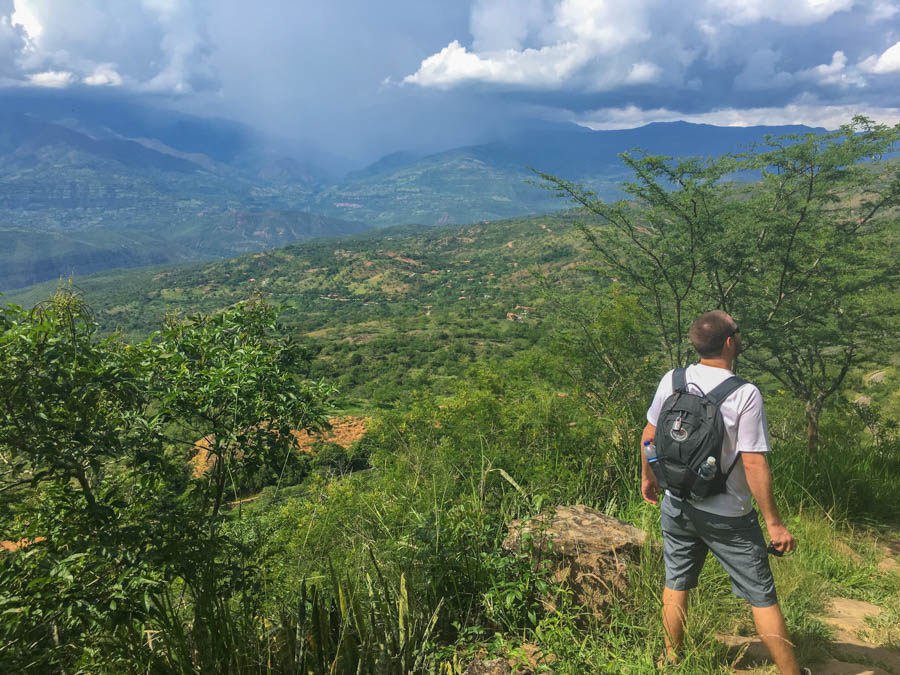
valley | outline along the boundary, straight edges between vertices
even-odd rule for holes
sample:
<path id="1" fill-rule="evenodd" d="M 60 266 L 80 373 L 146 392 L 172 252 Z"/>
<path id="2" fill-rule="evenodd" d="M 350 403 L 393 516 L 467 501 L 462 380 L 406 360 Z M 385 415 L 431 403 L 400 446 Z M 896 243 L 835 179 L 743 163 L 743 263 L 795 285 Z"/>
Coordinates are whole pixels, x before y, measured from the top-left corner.
<path id="1" fill-rule="evenodd" d="M 655 154 L 713 156 L 739 151 L 769 134 L 804 131 L 806 127 L 718 127 L 680 123 L 656 123 L 638 129 L 595 132 L 572 124 L 542 123 L 497 141 L 432 153 L 396 152 L 348 173 L 348 164 L 306 144 L 267 137 L 239 124 L 138 107 L 122 102 L 102 107 L 84 100 L 3 92 L 0 103 L 0 292 L 50 279 L 87 274 L 104 269 L 227 258 L 321 236 L 350 234 L 372 228 L 412 224 L 429 226 L 498 220 L 561 210 L 568 206 L 537 185 L 534 169 L 567 177 L 610 200 L 621 196 L 617 186 L 629 178 L 617 154 L 639 147 Z"/>

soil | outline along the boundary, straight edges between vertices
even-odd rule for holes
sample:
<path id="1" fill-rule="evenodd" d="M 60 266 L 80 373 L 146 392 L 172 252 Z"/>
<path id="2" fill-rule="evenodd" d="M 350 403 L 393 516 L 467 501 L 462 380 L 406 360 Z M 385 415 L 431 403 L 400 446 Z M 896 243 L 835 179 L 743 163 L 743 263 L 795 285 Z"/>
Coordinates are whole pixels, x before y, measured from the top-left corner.
<path id="1" fill-rule="evenodd" d="M 10 541 L 8 540 L 0 541 L 0 551 L 13 552 L 37 542 L 46 541 L 46 538 L 40 536 L 33 539 L 23 539 L 16 541 Z"/>
<path id="2" fill-rule="evenodd" d="M 295 438 L 298 452 L 312 453 L 311 447 L 318 441 L 331 442 L 347 448 L 364 436 L 367 428 L 368 418 L 345 416 L 332 418 L 328 421 L 332 428 L 322 433 L 311 434 L 305 430 L 301 431 L 295 430 L 291 432 Z M 208 453 L 211 437 L 206 437 L 197 441 L 194 445 L 196 452 L 190 461 L 194 476 L 199 477 L 211 469 L 215 458 Z"/>

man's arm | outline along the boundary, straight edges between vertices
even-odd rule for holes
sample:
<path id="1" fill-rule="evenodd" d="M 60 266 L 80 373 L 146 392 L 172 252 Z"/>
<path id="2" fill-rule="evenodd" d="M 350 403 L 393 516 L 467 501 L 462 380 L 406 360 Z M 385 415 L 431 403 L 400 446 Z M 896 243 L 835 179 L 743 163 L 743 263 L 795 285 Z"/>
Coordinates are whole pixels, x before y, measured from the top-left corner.
<path id="1" fill-rule="evenodd" d="M 782 522 L 775 502 L 772 485 L 771 473 L 764 453 L 756 452 L 744 452 L 741 456 L 748 484 L 759 508 L 766 522 L 770 539 L 777 549 L 782 552 L 790 552 L 796 548 L 796 542 Z"/>
<path id="2" fill-rule="evenodd" d="M 644 442 L 648 440 L 653 441 L 655 435 L 656 427 L 648 422 L 643 431 L 640 444 L 641 446 L 640 454 L 641 458 L 641 490 L 644 500 L 655 505 L 658 503 L 658 496 L 660 492 L 660 488 L 655 475 L 649 465 L 643 451 Z"/>

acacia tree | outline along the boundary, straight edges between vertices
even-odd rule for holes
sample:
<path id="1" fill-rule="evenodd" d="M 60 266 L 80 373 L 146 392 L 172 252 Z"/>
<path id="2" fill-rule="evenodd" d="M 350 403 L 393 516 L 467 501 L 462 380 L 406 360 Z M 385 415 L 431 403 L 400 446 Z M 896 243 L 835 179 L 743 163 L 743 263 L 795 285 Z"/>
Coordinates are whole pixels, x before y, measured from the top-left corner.
<path id="1" fill-rule="evenodd" d="M 687 325 L 705 301 L 708 266 L 716 261 L 713 255 L 734 205 L 727 197 L 732 188 L 721 181 L 738 168 L 736 158 L 705 159 L 691 158 L 675 160 L 636 151 L 621 154 L 622 161 L 633 173 L 635 179 L 619 186 L 628 198 L 615 203 L 602 202 L 594 193 L 561 178 L 538 172 L 550 188 L 573 200 L 600 225 L 577 220 L 576 225 L 595 251 L 602 267 L 636 293 L 642 308 L 651 319 L 672 368 L 684 364 L 692 352 L 686 343 Z"/>
<path id="2" fill-rule="evenodd" d="M 681 159 L 626 153 L 621 156 L 636 178 L 621 187 L 629 199 L 609 205 L 573 183 L 541 173 L 548 185 L 574 201 L 599 220 L 600 226 L 580 225 L 602 264 L 639 294 L 673 366 L 683 364 L 690 352 L 685 340 L 688 324 L 697 313 L 718 306 L 738 318 L 748 348 L 743 359 L 775 377 L 805 405 L 809 452 L 814 455 L 818 447 L 818 420 L 825 402 L 839 390 L 850 368 L 890 341 L 889 325 L 897 314 L 896 206 L 900 201 L 900 174 L 897 159 L 882 160 L 900 137 L 900 126 L 891 128 L 858 117 L 834 133 L 772 137 L 746 153 L 713 159 Z M 750 172 L 759 177 L 759 181 L 736 180 Z"/>
<path id="3" fill-rule="evenodd" d="M 761 173 L 761 179 L 744 197 L 741 222 L 734 223 L 723 259 L 743 269 L 727 288 L 715 283 L 710 285 L 717 305 L 739 317 L 748 330 L 746 360 L 756 368 L 773 376 L 804 405 L 809 452 L 814 456 L 818 449 L 819 419 L 826 401 L 839 391 L 850 368 L 861 361 L 883 359 L 896 341 L 898 264 L 896 207 L 900 200 L 900 172 L 896 158 L 885 162 L 882 158 L 900 138 L 900 126 L 889 128 L 860 117 L 837 131 L 825 134 L 808 134 L 769 138 L 745 158 L 749 166 Z"/>

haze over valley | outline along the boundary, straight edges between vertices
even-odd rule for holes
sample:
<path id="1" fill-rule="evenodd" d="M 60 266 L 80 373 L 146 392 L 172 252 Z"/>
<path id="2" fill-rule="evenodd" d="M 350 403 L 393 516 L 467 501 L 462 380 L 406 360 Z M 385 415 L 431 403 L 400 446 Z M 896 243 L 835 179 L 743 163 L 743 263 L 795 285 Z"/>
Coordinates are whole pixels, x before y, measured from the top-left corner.
<path id="1" fill-rule="evenodd" d="M 83 99 L 55 94 L 7 94 L 0 96 L 4 134 L 0 138 L 0 232 L 4 245 L 0 251 L 0 289 L 12 289 L 49 279 L 92 273 L 104 269 L 228 257 L 316 237 L 347 234 L 368 228 L 405 224 L 441 225 L 485 221 L 558 210 L 569 206 L 534 184 L 536 176 L 529 168 L 565 176 L 609 199 L 618 198 L 617 185 L 628 177 L 617 154 L 639 147 L 656 154 L 714 156 L 748 147 L 768 134 L 808 131 L 806 127 L 720 127 L 682 123 L 656 123 L 632 130 L 594 131 L 569 123 L 533 123 L 529 129 L 495 142 L 449 149 L 433 154 L 395 152 L 359 169 L 335 175 L 336 160 L 311 147 L 270 137 L 243 124 L 182 114 L 118 101 L 101 106 Z"/>

